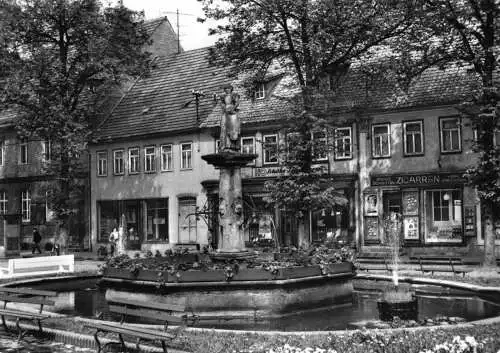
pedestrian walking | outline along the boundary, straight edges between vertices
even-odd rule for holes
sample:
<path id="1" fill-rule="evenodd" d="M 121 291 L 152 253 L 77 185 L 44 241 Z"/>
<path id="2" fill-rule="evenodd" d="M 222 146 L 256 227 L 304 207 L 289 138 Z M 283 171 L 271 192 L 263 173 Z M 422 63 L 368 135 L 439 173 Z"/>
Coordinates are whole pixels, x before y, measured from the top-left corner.
<path id="1" fill-rule="evenodd" d="M 40 247 L 40 243 L 42 238 L 40 234 L 37 229 L 38 228 L 33 228 L 33 235 L 32 254 L 35 254 L 35 250 L 38 250 L 38 253 L 41 254 L 42 252 Z"/>
<path id="2" fill-rule="evenodd" d="M 109 239 L 109 252 L 108 252 L 111 257 L 113 257 L 115 253 L 115 251 L 119 237 L 119 234 L 117 228 L 113 228 L 113 230 L 110 234 Z"/>

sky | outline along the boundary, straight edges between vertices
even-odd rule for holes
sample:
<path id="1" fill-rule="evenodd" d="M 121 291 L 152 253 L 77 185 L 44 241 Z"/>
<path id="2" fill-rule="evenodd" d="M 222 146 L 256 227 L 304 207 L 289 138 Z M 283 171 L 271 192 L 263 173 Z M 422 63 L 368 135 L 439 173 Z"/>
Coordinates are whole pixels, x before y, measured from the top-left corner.
<path id="1" fill-rule="evenodd" d="M 167 16 L 174 29 L 177 31 L 177 20 L 176 11 L 179 10 L 179 18 L 180 36 L 181 44 L 185 50 L 195 49 L 212 45 L 215 40 L 214 36 L 208 36 L 208 29 L 215 24 L 200 23 L 196 21 L 198 17 L 204 17 L 201 3 L 196 0 L 122 0 L 125 6 L 133 10 L 139 11 L 144 10 L 146 19 L 150 19 L 163 16 Z"/>

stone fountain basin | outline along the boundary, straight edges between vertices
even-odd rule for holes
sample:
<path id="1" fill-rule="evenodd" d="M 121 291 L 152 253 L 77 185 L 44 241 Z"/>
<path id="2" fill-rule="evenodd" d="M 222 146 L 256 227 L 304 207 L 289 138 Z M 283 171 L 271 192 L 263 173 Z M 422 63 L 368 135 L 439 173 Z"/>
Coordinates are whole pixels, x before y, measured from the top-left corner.
<path id="1" fill-rule="evenodd" d="M 223 270 L 197 271 L 180 271 L 180 277 L 167 273 L 160 273 L 156 271 L 141 270 L 135 275 L 124 269 L 109 268 L 105 272 L 100 285 L 106 289 L 106 300 L 113 303 L 117 298 L 162 303 L 170 303 L 178 301 L 186 301 L 186 310 L 194 312 L 203 319 L 238 319 L 273 318 L 295 313 L 299 311 L 351 303 L 353 290 L 352 279 L 355 274 L 352 263 L 331 264 L 323 270 L 318 266 L 283 268 L 274 273 L 260 269 L 242 269 L 228 281 Z M 159 287 L 159 279 L 164 279 Z"/>

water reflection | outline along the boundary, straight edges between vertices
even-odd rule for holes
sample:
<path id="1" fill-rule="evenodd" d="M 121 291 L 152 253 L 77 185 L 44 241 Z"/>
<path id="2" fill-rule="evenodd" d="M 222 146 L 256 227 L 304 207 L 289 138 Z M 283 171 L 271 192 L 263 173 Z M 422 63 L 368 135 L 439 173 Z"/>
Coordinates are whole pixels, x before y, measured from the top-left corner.
<path id="1" fill-rule="evenodd" d="M 198 326 L 203 327 L 241 329 L 294 331 L 309 330 L 343 330 L 351 327 L 350 323 L 378 318 L 377 301 L 379 294 L 375 292 L 362 292 L 356 291 L 353 296 L 352 303 L 347 305 L 338 306 L 334 308 L 324 308 L 297 313 L 283 317 L 263 320 L 256 319 L 246 320 L 201 320 Z M 440 315 L 447 316 L 461 317 L 467 320 L 473 320 L 500 315 L 500 305 L 485 301 L 478 298 L 451 296 L 449 292 L 439 296 L 435 291 L 429 295 L 423 294 L 421 289 L 417 294 L 418 298 L 419 319 L 432 318 Z M 56 300 L 55 312 L 76 315 L 87 317 L 94 317 L 99 313 L 103 319 L 119 319 L 109 313 L 107 303 L 105 299 L 105 289 L 98 288 L 94 285 L 89 286 L 87 282 L 86 286 L 82 285 L 77 290 L 69 292 L 60 292 Z"/>

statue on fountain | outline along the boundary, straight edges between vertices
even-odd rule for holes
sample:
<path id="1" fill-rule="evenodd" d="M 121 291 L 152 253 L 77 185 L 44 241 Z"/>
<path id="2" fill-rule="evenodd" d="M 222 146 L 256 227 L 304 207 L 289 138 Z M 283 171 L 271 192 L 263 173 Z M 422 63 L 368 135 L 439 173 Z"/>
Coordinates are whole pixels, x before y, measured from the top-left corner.
<path id="1" fill-rule="evenodd" d="M 222 108 L 224 112 L 224 123 L 222 125 L 223 132 L 221 140 L 221 151 L 231 151 L 238 152 L 240 148 L 239 144 L 240 132 L 240 122 L 237 114 L 240 97 L 238 94 L 233 92 L 233 87 L 227 84 L 224 88 L 224 95 L 220 99 Z"/>

